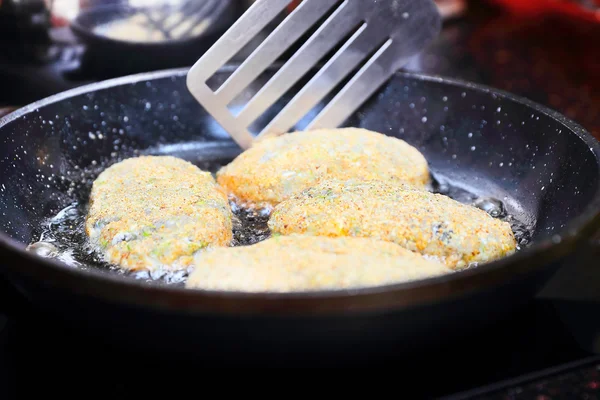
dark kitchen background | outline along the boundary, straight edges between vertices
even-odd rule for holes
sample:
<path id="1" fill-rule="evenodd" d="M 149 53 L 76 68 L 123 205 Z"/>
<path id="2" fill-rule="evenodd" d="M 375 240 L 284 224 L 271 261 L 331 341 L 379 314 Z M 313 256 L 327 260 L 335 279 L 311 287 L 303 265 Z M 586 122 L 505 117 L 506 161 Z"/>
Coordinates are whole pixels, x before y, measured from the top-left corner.
<path id="1" fill-rule="evenodd" d="M 0 0 L 0 116 L 34 101 L 77 86 L 128 74 L 191 65 L 235 20 L 253 2 L 249 0 L 132 1 L 98 0 Z M 577 122 L 600 140 L 600 0 L 437 0 L 445 20 L 442 33 L 435 43 L 408 64 L 406 69 L 474 81 L 515 93 L 555 109 Z M 554 400 L 600 398 L 600 359 L 595 356 L 600 350 L 600 293 L 584 283 L 600 278 L 597 273 L 600 239 L 590 238 L 591 247 L 572 262 L 568 272 L 560 273 L 530 306 L 510 320 L 493 326 L 485 337 L 466 337 L 446 354 L 425 354 L 418 360 L 411 360 L 412 377 L 404 379 L 395 389 L 417 394 L 408 398 L 436 398 L 453 395 L 466 398 Z M 66 331 L 33 310 L 8 287 L 0 287 L 0 399 L 34 390 L 25 382 L 37 379 L 36 374 L 98 386 L 97 378 L 101 378 L 102 388 L 108 395 L 128 396 L 139 392 L 141 383 L 150 384 L 162 361 L 112 353 L 100 343 L 90 343 Z M 119 363 L 116 374 L 104 369 L 104 364 Z M 16 314 L 1 314 L 8 301 Z M 196 371 L 194 366 L 180 366 L 177 371 Z M 147 12 L 139 14 L 138 7 L 143 7 Z"/>

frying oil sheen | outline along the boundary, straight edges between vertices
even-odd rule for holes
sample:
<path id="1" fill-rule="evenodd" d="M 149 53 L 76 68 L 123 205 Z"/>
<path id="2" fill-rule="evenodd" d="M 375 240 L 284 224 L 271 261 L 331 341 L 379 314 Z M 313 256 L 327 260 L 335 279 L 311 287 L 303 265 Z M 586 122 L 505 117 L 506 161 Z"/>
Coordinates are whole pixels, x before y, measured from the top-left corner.
<path id="1" fill-rule="evenodd" d="M 82 184 L 76 188 L 78 200 L 69 204 L 52 217 L 46 220 L 39 230 L 39 241 L 30 245 L 29 249 L 44 257 L 56 258 L 62 262 L 75 268 L 86 269 L 94 268 L 121 275 L 125 275 L 159 284 L 175 285 L 182 286 L 187 278 L 188 271 L 165 272 L 161 270 L 151 273 L 144 271 L 130 272 L 103 261 L 101 254 L 89 245 L 84 227 L 87 210 L 87 198 L 94 179 L 107 165 L 103 165 L 89 171 Z M 519 250 L 530 242 L 531 230 L 523 223 L 507 212 L 502 202 L 493 198 L 478 197 L 469 192 L 446 183 L 441 184 L 434 178 L 431 190 L 450 197 L 464 204 L 470 204 L 483 210 L 493 217 L 509 222 L 517 240 Z M 266 239 L 271 235 L 267 225 L 269 213 L 265 211 L 255 211 L 242 208 L 230 201 L 234 216 L 232 246 L 249 245 Z M 214 174 L 220 167 L 230 161 L 229 159 L 216 159 L 195 164 L 202 169 L 210 171 Z"/>

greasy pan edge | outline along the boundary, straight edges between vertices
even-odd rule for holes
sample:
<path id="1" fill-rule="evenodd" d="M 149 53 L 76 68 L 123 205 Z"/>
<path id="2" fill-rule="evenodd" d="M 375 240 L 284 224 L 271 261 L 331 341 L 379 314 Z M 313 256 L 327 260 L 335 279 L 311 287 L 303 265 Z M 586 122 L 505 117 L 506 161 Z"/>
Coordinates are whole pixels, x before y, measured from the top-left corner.
<path id="1" fill-rule="evenodd" d="M 242 313 L 276 313 L 282 311 L 289 315 L 298 312 L 316 314 L 321 313 L 366 310 L 411 306 L 425 302 L 435 301 L 503 282 L 519 273 L 527 273 L 553 262 L 570 252 L 588 236 L 600 228 L 600 188 L 597 188 L 592 200 L 580 216 L 571 220 L 559 233 L 562 239 L 559 243 L 554 243 L 550 238 L 535 243 L 518 253 L 475 268 L 447 275 L 409 282 L 348 290 L 334 290 L 307 292 L 277 293 L 247 293 L 211 291 L 159 286 L 136 280 L 127 280 L 95 270 L 82 270 L 73 268 L 51 259 L 46 259 L 25 251 L 25 245 L 0 232 L 0 250 L 5 254 L 6 268 L 15 270 L 10 274 L 27 274 L 41 280 L 46 284 L 56 283 L 71 290 L 112 301 L 183 311 L 204 311 Z M 527 99 L 486 86 L 456 79 L 410 72 L 398 72 L 397 75 L 419 80 L 434 81 L 466 88 L 493 95 L 522 104 L 548 116 L 575 133 L 592 151 L 597 161 L 598 172 L 600 176 L 600 143 L 578 124 L 555 111 Z M 46 105 L 86 93 L 121 85 L 176 76 L 184 76 L 189 68 L 178 68 L 125 76 L 79 87 L 51 96 L 21 108 L 0 119 L 0 128 L 26 114 Z M 224 66 L 221 71 L 233 70 L 235 66 Z"/>

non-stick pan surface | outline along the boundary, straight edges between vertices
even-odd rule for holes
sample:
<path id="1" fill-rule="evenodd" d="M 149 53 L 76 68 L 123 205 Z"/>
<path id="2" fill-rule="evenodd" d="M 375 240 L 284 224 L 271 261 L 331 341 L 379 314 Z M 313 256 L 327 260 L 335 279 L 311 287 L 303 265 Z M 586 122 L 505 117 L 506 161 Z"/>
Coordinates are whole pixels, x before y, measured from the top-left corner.
<path id="1" fill-rule="evenodd" d="M 442 344 L 458 335 L 494 321 L 532 297 L 554 270 L 600 224 L 600 147 L 595 139 L 574 123 L 552 111 L 512 95 L 468 83 L 409 73 L 399 73 L 344 125 L 366 128 L 402 138 L 418 148 L 428 159 L 432 173 L 441 184 L 464 189 L 475 196 L 500 199 L 507 211 L 531 231 L 530 243 L 513 256 L 455 274 L 416 282 L 357 290 L 286 294 L 245 294 L 192 291 L 180 287 L 144 281 L 103 269 L 75 267 L 25 251 L 27 244 L 37 241 L 46 220 L 75 201 L 84 202 L 92 179 L 102 168 L 123 158 L 140 154 L 173 154 L 190 160 L 202 167 L 227 162 L 241 152 L 232 140 L 194 100 L 185 87 L 185 70 L 174 70 L 126 77 L 79 88 L 32 104 L 0 120 L 0 240 L 2 272 L 34 303 L 116 343 L 218 359 L 252 359 L 255 355 L 272 361 L 294 356 L 305 358 L 322 352 L 354 359 L 419 349 L 426 345 Z M 228 66 L 215 75 L 221 82 L 233 71 Z M 271 69 L 254 84 L 256 89 L 276 71 Z"/>

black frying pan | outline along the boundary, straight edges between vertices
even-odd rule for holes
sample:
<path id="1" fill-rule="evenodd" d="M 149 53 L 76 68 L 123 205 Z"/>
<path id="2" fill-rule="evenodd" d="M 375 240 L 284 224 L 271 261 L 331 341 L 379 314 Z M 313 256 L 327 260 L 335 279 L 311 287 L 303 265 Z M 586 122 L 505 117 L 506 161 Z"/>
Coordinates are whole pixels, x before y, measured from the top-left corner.
<path id="1" fill-rule="evenodd" d="M 3 274 L 33 303 L 105 339 L 153 351 L 219 360 L 310 361 L 314 356 L 326 354 L 320 361 L 347 361 L 415 352 L 427 346 L 444 346 L 454 338 L 499 320 L 530 299 L 563 262 L 600 226 L 600 144 L 582 128 L 553 111 L 506 93 L 465 82 L 400 72 L 344 125 L 363 127 L 402 138 L 417 147 L 428 158 L 432 172 L 442 186 L 448 182 L 469 192 L 502 200 L 506 210 L 531 228 L 531 243 L 513 256 L 455 274 L 415 282 L 357 290 L 294 294 L 244 294 L 192 291 L 176 286 L 142 281 L 103 269 L 75 267 L 25 251 L 26 245 L 39 239 L 41 222 L 76 200 L 85 202 L 90 180 L 106 165 L 136 154 L 175 154 L 205 167 L 230 161 L 241 150 L 195 101 L 185 88 L 185 70 L 173 70 L 126 77 L 78 88 L 29 105 L 0 120 L 0 254 Z M 216 75 L 222 82 L 232 69 L 227 67 Z M 275 69 L 260 78 L 267 79 Z"/>
<path id="2" fill-rule="evenodd" d="M 96 5 L 81 11 L 70 24 L 70 28 L 80 41 L 85 44 L 86 50 L 82 61 L 86 68 L 104 76 L 118 76 L 145 71 L 152 71 L 190 65 L 197 61 L 199 55 L 206 51 L 225 31 L 236 19 L 239 15 L 235 1 L 225 0 L 211 0 L 199 3 L 195 6 L 187 7 L 192 13 L 185 22 L 194 21 L 208 24 L 207 29 L 199 35 L 160 39 L 146 42 L 135 38 L 134 34 L 129 38 L 118 39 L 110 37 L 98 29 L 105 25 L 141 14 L 151 15 L 164 7 L 136 7 L 121 3 Z M 177 12 L 179 7 L 173 6 L 171 12 L 163 11 L 159 14 L 160 18 L 154 21 L 155 25 L 148 23 L 146 28 L 151 32 L 162 32 L 166 35 L 172 33 L 167 29 L 163 29 L 161 25 L 168 16 Z M 192 5 L 196 2 L 188 2 Z"/>

